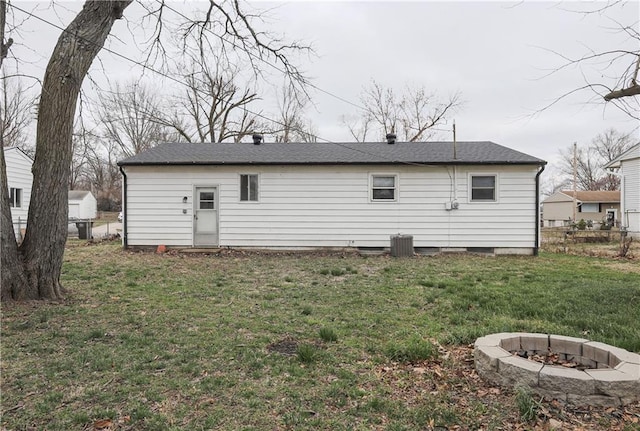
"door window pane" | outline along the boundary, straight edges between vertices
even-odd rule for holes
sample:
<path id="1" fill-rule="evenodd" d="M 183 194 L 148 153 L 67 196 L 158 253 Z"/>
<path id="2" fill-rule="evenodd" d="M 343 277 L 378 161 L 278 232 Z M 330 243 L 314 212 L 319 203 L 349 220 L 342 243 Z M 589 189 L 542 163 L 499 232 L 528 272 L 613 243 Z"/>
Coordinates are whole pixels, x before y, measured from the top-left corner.
<path id="1" fill-rule="evenodd" d="M 215 208 L 214 203 L 214 192 L 200 192 L 199 195 L 199 209 L 213 209 Z"/>

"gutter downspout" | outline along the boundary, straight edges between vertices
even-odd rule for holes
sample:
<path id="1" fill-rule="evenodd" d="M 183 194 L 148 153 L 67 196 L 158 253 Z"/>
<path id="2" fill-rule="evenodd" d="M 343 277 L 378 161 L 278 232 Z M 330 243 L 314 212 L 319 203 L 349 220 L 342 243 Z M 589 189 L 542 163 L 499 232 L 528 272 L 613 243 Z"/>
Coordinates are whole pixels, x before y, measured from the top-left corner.
<path id="1" fill-rule="evenodd" d="M 123 214 L 123 248 L 126 249 L 128 248 L 127 235 L 127 220 L 128 218 L 126 213 L 127 209 L 127 176 L 121 165 L 119 169 L 123 177 L 123 200 L 122 204 Z"/>
<path id="2" fill-rule="evenodd" d="M 540 165 L 540 169 L 537 173 L 535 179 L 535 240 L 535 244 L 533 252 L 534 257 L 539 255 L 540 233 L 540 179 L 539 181 L 540 176 L 545 169 L 546 161 L 544 164 Z"/>

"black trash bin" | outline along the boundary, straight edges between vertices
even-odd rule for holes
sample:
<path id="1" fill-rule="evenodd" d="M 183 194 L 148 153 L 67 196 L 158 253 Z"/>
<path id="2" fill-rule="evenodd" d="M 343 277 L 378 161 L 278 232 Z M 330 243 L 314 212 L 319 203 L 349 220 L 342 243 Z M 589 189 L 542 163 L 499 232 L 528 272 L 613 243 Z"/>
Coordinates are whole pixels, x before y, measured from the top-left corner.
<path id="1" fill-rule="evenodd" d="M 86 222 L 76 222 L 76 226 L 78 230 L 78 235 L 79 239 L 88 239 L 88 223 Z"/>

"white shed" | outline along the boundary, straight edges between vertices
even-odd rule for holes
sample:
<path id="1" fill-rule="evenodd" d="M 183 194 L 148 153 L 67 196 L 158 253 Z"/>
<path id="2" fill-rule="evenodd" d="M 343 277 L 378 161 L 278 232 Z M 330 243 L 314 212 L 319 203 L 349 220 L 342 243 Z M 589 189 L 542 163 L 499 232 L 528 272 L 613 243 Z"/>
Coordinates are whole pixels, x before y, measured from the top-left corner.
<path id="1" fill-rule="evenodd" d="M 621 225 L 625 227 L 632 237 L 640 238 L 640 143 L 638 143 L 604 167 L 609 169 L 620 176 L 621 184 Z"/>
<path id="2" fill-rule="evenodd" d="M 547 162 L 491 142 L 421 142 L 368 143 L 271 143 L 163 144 L 119 162 L 123 176 L 123 198 L 124 214 L 123 241 L 125 247 L 149 247 L 163 244 L 170 247 L 220 247 L 297 249 L 302 248 L 389 248 L 391 235 L 411 235 L 417 251 L 478 251 L 515 254 L 535 254 L 539 248 L 538 178 Z"/>
<path id="3" fill-rule="evenodd" d="M 4 153 L 6 166 L 7 179 L 9 190 L 10 203 L 12 219 L 14 228 L 18 242 L 22 239 L 24 230 L 26 226 L 33 179 L 32 168 L 33 160 L 25 153 L 20 149 L 16 147 L 9 147 L 4 149 Z"/>
<path id="4" fill-rule="evenodd" d="M 77 190 L 70 190 L 68 196 L 68 201 L 69 211 L 68 218 L 71 220 L 78 220 L 95 219 L 97 215 L 97 202 L 91 191 Z"/>

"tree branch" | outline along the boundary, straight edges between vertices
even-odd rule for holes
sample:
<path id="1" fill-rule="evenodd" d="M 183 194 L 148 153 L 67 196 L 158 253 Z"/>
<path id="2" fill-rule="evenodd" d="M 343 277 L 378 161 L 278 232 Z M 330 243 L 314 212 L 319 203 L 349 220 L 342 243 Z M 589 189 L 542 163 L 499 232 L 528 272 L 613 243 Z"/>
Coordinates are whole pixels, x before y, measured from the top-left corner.
<path id="1" fill-rule="evenodd" d="M 640 95 L 640 85 L 636 84 L 632 86 L 619 90 L 612 91 L 603 96 L 605 101 L 609 101 L 625 97 L 632 96 Z"/>

